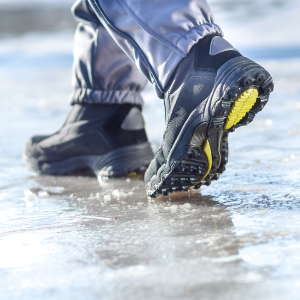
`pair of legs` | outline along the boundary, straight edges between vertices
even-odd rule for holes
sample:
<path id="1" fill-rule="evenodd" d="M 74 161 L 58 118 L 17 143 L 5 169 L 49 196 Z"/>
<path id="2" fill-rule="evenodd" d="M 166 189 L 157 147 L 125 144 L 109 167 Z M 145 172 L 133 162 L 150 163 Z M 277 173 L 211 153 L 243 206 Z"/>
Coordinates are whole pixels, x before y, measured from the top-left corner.
<path id="1" fill-rule="evenodd" d="M 132 171 L 147 169 L 145 175 L 146 187 L 148 196 L 156 196 L 190 188 L 198 188 L 203 184 L 210 184 L 211 180 L 216 180 L 225 169 L 228 152 L 227 138 L 229 132 L 252 121 L 256 113 L 264 107 L 273 88 L 272 78 L 265 69 L 243 56 L 229 43 L 223 39 L 220 27 L 213 23 L 212 15 L 206 0 L 164 0 L 158 1 L 116 0 L 109 1 L 99 0 L 78 0 L 73 7 L 74 13 L 79 22 L 75 37 L 73 82 L 74 90 L 72 97 L 73 109 L 59 133 L 49 136 L 38 136 L 31 139 L 26 148 L 25 159 L 30 167 L 41 173 L 60 174 L 70 173 L 86 167 L 92 169 L 97 176 L 123 176 Z M 148 142 L 141 113 L 142 99 L 140 94 L 147 81 L 151 81 L 159 98 L 164 99 L 166 112 L 166 128 L 162 145 L 154 157 Z"/>

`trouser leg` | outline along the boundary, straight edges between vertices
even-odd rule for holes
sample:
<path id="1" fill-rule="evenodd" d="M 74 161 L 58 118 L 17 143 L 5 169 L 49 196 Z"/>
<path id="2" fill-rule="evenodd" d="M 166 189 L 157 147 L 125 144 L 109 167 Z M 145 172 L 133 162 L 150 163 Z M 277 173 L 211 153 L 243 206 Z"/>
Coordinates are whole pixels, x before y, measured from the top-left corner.
<path id="1" fill-rule="evenodd" d="M 72 9 L 74 16 L 79 23 L 76 31 L 74 45 L 74 54 L 73 75 L 72 82 L 74 89 L 71 99 L 72 104 L 79 103 L 94 103 L 117 104 L 129 103 L 141 105 L 143 102 L 140 93 L 147 83 L 147 79 L 139 72 L 135 64 L 120 48 L 111 37 L 107 31 L 102 25 L 92 9 L 86 0 L 77 0 Z"/>
<path id="2" fill-rule="evenodd" d="M 219 25 L 214 24 L 212 14 L 206 0 L 162 0 L 158 1 L 150 0 L 112 0 L 108 1 L 104 0 L 88 0 L 95 12 L 97 16 L 109 33 L 118 44 L 136 64 L 140 71 L 154 84 L 159 96 L 162 97 L 168 82 L 172 74 L 182 59 L 188 54 L 190 50 L 199 40 L 208 35 L 213 34 L 223 35 Z"/>

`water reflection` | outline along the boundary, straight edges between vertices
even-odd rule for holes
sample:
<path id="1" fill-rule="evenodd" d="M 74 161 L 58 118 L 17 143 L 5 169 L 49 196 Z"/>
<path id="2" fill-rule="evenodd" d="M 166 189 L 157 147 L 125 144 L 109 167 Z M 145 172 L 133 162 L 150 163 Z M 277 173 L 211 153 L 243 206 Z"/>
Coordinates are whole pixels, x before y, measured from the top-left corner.
<path id="1" fill-rule="evenodd" d="M 138 292 L 147 298 L 146 282 L 151 288 L 156 287 L 156 297 L 161 297 L 172 290 L 177 297 L 184 297 L 187 285 L 192 288 L 188 295 L 197 295 L 206 286 L 206 295 L 215 295 L 215 281 L 223 288 L 229 284 L 232 288 L 225 290 L 226 295 L 232 296 L 235 290 L 231 286 L 238 283 L 241 295 L 250 290 L 262 292 L 259 282 L 270 279 L 269 268 L 273 267 L 288 272 L 280 262 L 282 252 L 296 257 L 297 248 L 296 237 L 286 239 L 299 227 L 296 222 L 298 215 L 294 215 L 293 222 L 281 233 L 275 230 L 279 214 L 283 220 L 291 219 L 290 213 L 285 215 L 280 206 L 254 210 L 241 206 L 242 212 L 239 207 L 224 202 L 220 196 L 228 186 L 224 185 L 219 195 L 202 194 L 197 191 L 180 193 L 150 201 L 145 197 L 144 184 L 142 180 L 119 179 L 106 181 L 100 187 L 96 178 L 86 177 L 63 177 L 42 176 L 33 178 L 30 191 L 37 196 L 31 207 L 25 207 L 25 201 L 18 211 L 7 211 L 10 221 L 0 240 L 0 269 L 15 269 L 15 280 L 23 280 L 21 269 L 27 266 L 26 276 L 35 278 L 37 286 L 36 274 L 44 273 L 52 282 L 55 291 L 60 295 L 56 278 L 57 274 L 66 282 L 71 290 L 78 283 L 74 272 L 84 274 L 87 286 L 96 294 L 101 290 L 109 297 L 127 289 L 129 297 Z M 283 251 L 281 242 L 292 245 L 292 249 Z M 236 190 L 231 196 L 224 194 L 225 198 L 239 196 Z M 16 193 L 9 189 L 5 193 Z M 281 232 L 284 227 L 280 224 Z"/>
<path id="2" fill-rule="evenodd" d="M 212 196 L 202 196 L 200 191 L 180 192 L 168 197 L 161 197 L 156 200 L 147 200 L 145 196 L 144 184 L 142 180 L 110 180 L 100 187 L 95 179 L 82 177 L 82 178 L 41 176 L 36 179 L 40 186 L 40 190 L 37 188 L 33 190 L 36 194 L 46 186 L 57 186 L 58 182 L 64 188 L 59 196 L 64 198 L 74 210 L 73 215 L 77 216 L 72 222 L 84 225 L 91 235 L 98 235 L 101 230 L 104 236 L 109 236 L 108 240 L 99 238 L 99 251 L 107 251 L 105 245 L 122 241 L 123 247 L 132 249 L 132 242 L 142 248 L 131 250 L 130 257 L 135 256 L 136 261 L 142 262 L 139 252 L 149 254 L 149 246 L 154 256 L 158 259 L 169 254 L 157 244 L 157 239 L 176 256 L 181 256 L 185 253 L 194 253 L 194 257 L 225 257 L 238 254 L 239 245 L 236 241 L 230 211 Z M 110 255 L 121 264 L 128 264 L 125 261 L 121 263 L 117 258 L 120 254 L 117 247 Z M 113 229 L 118 226 L 117 231 Z"/>

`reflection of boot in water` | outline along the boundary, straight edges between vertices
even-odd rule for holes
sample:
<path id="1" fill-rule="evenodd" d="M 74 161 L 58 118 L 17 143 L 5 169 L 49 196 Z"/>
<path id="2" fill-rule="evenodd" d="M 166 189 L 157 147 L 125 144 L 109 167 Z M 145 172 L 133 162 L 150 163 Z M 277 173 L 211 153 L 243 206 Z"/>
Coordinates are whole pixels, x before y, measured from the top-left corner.
<path id="1" fill-rule="evenodd" d="M 236 238 L 234 232 L 234 226 L 231 217 L 230 211 L 223 205 L 210 196 L 202 196 L 199 192 L 194 190 L 189 192 L 175 193 L 167 197 L 160 197 L 154 201 L 150 201 L 147 211 L 149 220 L 152 226 L 162 233 L 163 237 L 161 241 L 177 258 L 185 256 L 193 257 L 197 258 L 204 257 L 209 260 L 219 259 L 226 261 L 226 259 L 240 259 L 236 256 L 239 252 L 239 246 L 236 242 Z M 174 244 L 175 248 L 170 247 Z M 165 244 L 170 243 L 170 245 Z"/>

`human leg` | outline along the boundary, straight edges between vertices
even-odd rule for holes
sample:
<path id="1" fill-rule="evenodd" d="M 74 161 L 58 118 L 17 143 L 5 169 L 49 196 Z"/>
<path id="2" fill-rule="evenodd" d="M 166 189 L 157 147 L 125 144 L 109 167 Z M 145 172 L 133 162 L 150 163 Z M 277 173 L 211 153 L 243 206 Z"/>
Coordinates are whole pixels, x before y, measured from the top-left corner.
<path id="1" fill-rule="evenodd" d="M 213 17 L 205 0 L 192 0 L 180 1 L 173 0 L 151 1 L 121 0 L 115 1 L 89 0 L 96 14 L 107 30 L 123 50 L 133 59 L 140 70 L 154 85 L 159 97 L 164 98 L 166 111 L 166 128 L 162 144 L 145 175 L 146 188 L 148 196 L 155 196 L 193 187 L 198 188 L 203 184 L 209 185 L 212 180 L 216 180 L 225 169 L 228 152 L 228 133 L 233 131 L 238 127 L 250 123 L 258 112 L 264 107 L 273 88 L 272 78 L 267 71 L 254 62 L 244 57 L 222 37 L 222 31 L 213 21 Z"/>
<path id="2" fill-rule="evenodd" d="M 123 176 L 132 171 L 141 171 L 146 168 L 153 157 L 152 151 L 146 136 L 141 108 L 143 102 L 140 94 L 147 82 L 146 78 L 140 74 L 135 65 L 115 43 L 93 13 L 86 1 L 77 1 L 73 8 L 74 15 L 79 22 L 75 36 L 73 78 L 74 91 L 71 97 L 73 108 L 62 128 L 55 134 L 48 136 L 35 136 L 28 141 L 24 156 L 27 165 L 32 169 L 43 174 L 62 174 L 80 172 L 86 169 L 91 169 L 96 175 L 111 176 Z"/>
<path id="3" fill-rule="evenodd" d="M 125 103 L 142 105 L 143 101 L 140 94 L 147 82 L 146 78 L 139 72 L 135 65 L 121 49 L 116 44 L 102 25 L 96 16 L 86 0 L 79 0 L 74 5 L 72 9 L 75 18 L 79 23 L 75 34 L 74 45 L 74 52 L 73 75 L 72 82 L 74 91 L 71 97 L 73 103 L 91 103 L 114 104 L 121 104 Z"/>
<path id="4" fill-rule="evenodd" d="M 103 25 L 118 44 L 135 63 L 140 71 L 153 83 L 158 94 L 163 98 L 163 93 L 166 89 L 169 79 L 181 60 L 186 56 L 194 45 L 202 38 L 211 34 L 223 35 L 220 27 L 214 23 L 213 16 L 208 4 L 206 0 L 163 0 L 159 1 L 115 0 L 110 1 L 100 0 L 88 0 Z"/>

